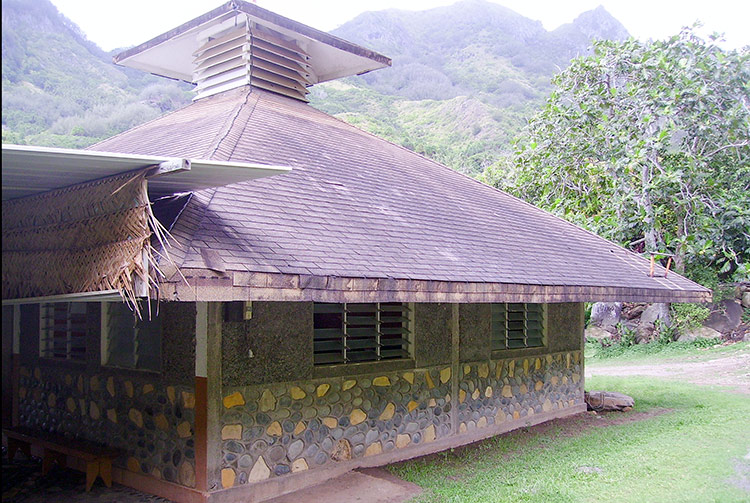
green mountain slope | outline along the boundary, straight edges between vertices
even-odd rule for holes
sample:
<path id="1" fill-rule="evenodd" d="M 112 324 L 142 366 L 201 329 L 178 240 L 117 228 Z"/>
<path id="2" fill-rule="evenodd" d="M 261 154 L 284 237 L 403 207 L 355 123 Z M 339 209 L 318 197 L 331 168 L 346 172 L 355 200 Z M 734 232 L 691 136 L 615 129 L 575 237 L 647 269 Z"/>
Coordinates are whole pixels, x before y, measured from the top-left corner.
<path id="1" fill-rule="evenodd" d="M 26 143 L 41 145 L 78 147 L 87 145 L 157 116 L 190 100 L 189 86 L 112 65 L 111 56 L 86 39 L 78 27 L 59 13 L 48 0 L 2 0 L 2 120 L 3 142 Z"/>
<path id="2" fill-rule="evenodd" d="M 530 20 L 502 6 L 482 0 L 464 0 L 453 5 L 419 12 L 392 10 L 364 13 L 337 29 L 333 34 L 385 54 L 393 59 L 393 67 L 357 77 L 315 86 L 311 102 L 317 107 L 468 174 L 477 175 L 494 162 L 524 124 L 524 118 L 540 105 L 550 91 L 550 78 L 567 65 L 572 58 L 585 54 L 594 39 L 623 40 L 629 36 L 624 27 L 601 7 L 582 14 L 573 22 L 548 33 L 538 21 Z"/>
<path id="3" fill-rule="evenodd" d="M 623 26 L 601 8 L 583 14 L 572 23 L 549 33 L 540 24 L 501 6 L 481 0 L 465 0 L 453 5 L 420 12 L 393 10 L 364 13 L 332 32 L 336 35 L 392 57 L 394 66 L 358 77 L 313 86 L 310 102 L 320 109 L 466 173 L 476 175 L 495 161 L 529 116 L 547 96 L 552 75 L 567 65 L 571 58 L 586 52 L 593 38 L 621 39 L 628 36 Z M 189 102 L 189 86 L 112 64 L 110 55 L 91 42 L 47 0 L 4 0 L 2 4 L 2 125 L 4 142 L 76 147 L 86 146 Z"/>

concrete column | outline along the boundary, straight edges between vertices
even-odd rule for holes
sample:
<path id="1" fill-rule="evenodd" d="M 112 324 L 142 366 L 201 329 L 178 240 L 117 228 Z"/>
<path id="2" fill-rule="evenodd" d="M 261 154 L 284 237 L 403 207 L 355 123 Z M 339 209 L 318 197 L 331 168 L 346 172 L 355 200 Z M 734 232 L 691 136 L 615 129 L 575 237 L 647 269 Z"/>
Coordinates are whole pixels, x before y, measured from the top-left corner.
<path id="1" fill-rule="evenodd" d="M 458 400 L 460 376 L 459 345 L 460 334 L 459 317 L 459 304 L 453 302 L 452 306 L 451 327 L 451 427 L 453 435 L 458 434 L 459 429 L 458 410 Z"/>

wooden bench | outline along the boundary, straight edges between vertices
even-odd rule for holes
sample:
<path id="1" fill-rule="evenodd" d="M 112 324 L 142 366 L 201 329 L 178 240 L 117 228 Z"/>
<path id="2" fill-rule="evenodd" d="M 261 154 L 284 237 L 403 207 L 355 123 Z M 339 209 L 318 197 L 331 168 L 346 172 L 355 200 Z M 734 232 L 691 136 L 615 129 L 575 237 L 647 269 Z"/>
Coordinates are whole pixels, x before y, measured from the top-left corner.
<path id="1" fill-rule="evenodd" d="M 86 462 L 86 493 L 90 490 L 96 478 L 100 476 L 107 487 L 111 487 L 112 481 L 112 461 L 120 455 L 122 451 L 86 441 L 81 441 L 67 438 L 63 436 L 41 432 L 21 427 L 3 428 L 3 434 L 7 436 L 8 442 L 8 457 L 11 461 L 19 450 L 29 458 L 31 457 L 31 446 L 36 445 L 42 448 L 43 454 L 42 472 L 45 476 L 56 461 L 62 467 L 66 467 L 66 455 L 81 459 Z"/>

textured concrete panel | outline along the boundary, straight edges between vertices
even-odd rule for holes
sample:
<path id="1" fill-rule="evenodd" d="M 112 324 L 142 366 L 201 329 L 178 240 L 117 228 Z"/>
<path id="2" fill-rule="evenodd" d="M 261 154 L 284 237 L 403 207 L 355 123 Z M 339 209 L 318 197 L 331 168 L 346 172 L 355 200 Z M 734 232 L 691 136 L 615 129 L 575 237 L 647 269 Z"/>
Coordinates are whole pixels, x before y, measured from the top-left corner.
<path id="1" fill-rule="evenodd" d="M 583 346 L 584 317 L 581 303 L 560 303 L 556 304 L 549 304 L 547 308 L 547 344 L 549 352 L 571 351 L 582 350 Z"/>
<path id="2" fill-rule="evenodd" d="M 483 303 L 485 304 L 460 304 L 459 309 L 459 331 L 460 337 L 459 354 L 459 358 L 461 362 L 477 361 L 490 358 L 491 354 L 490 350 L 491 344 L 491 304 Z"/>
<path id="3" fill-rule="evenodd" d="M 451 353 L 451 323 L 452 311 L 451 304 L 445 303 L 430 304 L 426 303 L 416 303 L 414 317 L 415 323 L 414 346 L 414 356 L 416 366 L 420 367 L 450 363 Z"/>

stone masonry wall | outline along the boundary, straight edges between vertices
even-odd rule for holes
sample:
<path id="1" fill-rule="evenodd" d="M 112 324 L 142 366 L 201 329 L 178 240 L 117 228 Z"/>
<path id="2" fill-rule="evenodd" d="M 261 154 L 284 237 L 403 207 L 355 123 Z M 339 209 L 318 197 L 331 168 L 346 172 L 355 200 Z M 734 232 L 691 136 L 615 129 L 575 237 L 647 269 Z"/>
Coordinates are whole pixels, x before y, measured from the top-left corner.
<path id="1" fill-rule="evenodd" d="M 116 462 L 118 466 L 190 487 L 195 487 L 194 421 L 195 397 L 193 388 L 185 385 L 166 385 L 158 379 L 151 379 L 146 375 L 134 379 L 105 371 L 94 373 L 69 369 L 23 366 L 20 370 L 19 395 L 19 425 L 39 430 L 63 434 L 72 438 L 88 440 L 123 449 L 124 453 Z"/>
<path id="2" fill-rule="evenodd" d="M 224 488 L 252 483 L 355 458 L 370 456 L 429 442 L 452 435 L 451 414 L 458 413 L 459 434 L 504 422 L 521 427 L 529 416 L 565 409 L 584 402 L 580 350 L 563 353 L 461 364 L 459 380 L 458 412 L 451 410 L 452 371 L 450 366 L 444 365 L 405 371 L 320 379 L 267 385 L 225 387 L 221 415 L 222 458 L 220 478 Z"/>

